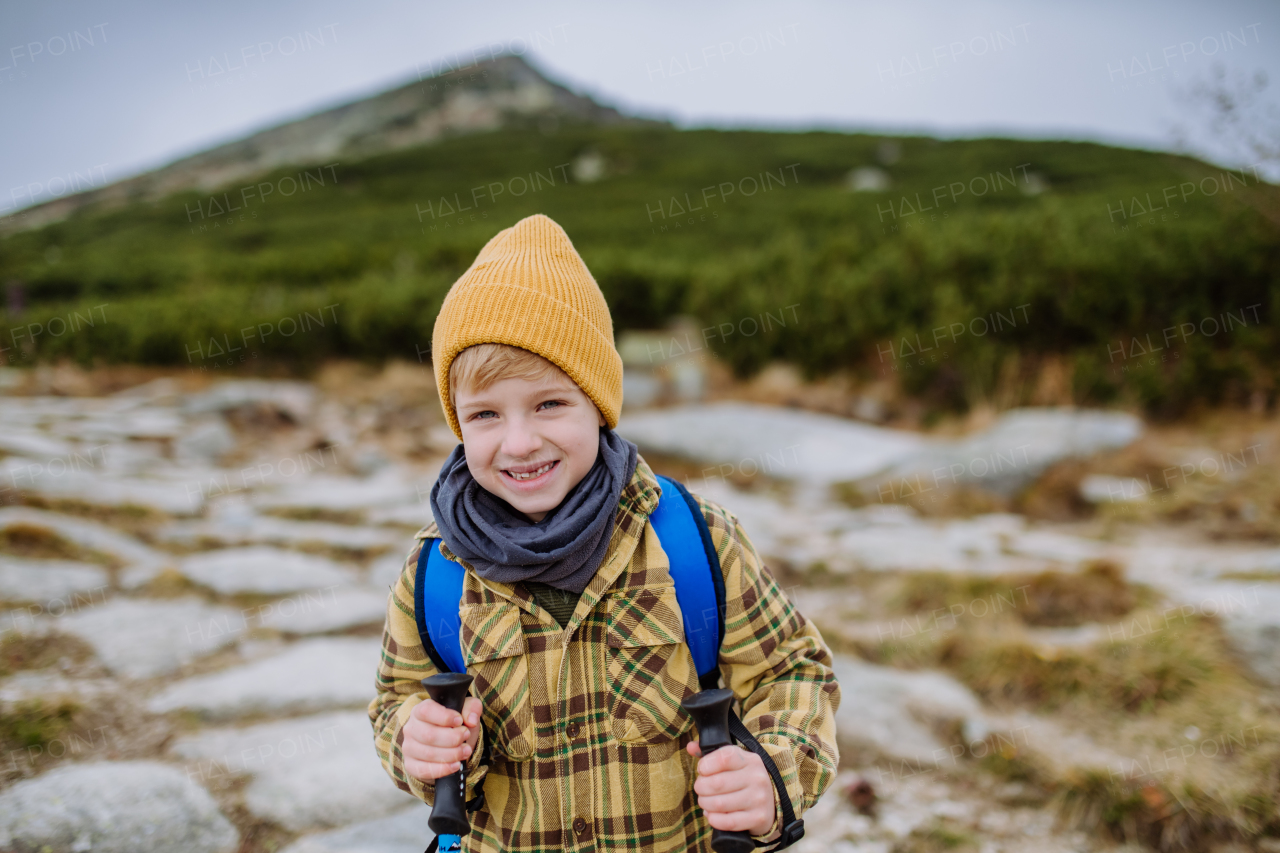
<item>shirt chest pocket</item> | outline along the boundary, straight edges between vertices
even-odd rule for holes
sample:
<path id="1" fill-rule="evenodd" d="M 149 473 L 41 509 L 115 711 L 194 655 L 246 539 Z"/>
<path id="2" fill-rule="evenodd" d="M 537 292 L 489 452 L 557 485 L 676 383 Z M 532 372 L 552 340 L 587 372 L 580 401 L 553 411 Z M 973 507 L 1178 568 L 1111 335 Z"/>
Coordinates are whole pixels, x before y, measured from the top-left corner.
<path id="1" fill-rule="evenodd" d="M 683 621 L 674 586 L 628 588 L 613 595 L 608 606 L 606 668 L 609 684 L 609 714 L 613 737 L 623 742 L 654 743 L 676 739 L 692 727 L 694 719 L 679 705 L 682 700 L 698 692 L 699 686 L 692 656 L 684 641 Z"/>
<path id="2" fill-rule="evenodd" d="M 483 704 L 482 717 L 487 736 L 492 736 L 494 751 L 512 760 L 521 761 L 531 758 L 533 741 L 529 665 L 519 607 L 509 603 L 494 603 L 461 607 L 461 647 L 468 670 L 475 678 L 471 691 Z"/>

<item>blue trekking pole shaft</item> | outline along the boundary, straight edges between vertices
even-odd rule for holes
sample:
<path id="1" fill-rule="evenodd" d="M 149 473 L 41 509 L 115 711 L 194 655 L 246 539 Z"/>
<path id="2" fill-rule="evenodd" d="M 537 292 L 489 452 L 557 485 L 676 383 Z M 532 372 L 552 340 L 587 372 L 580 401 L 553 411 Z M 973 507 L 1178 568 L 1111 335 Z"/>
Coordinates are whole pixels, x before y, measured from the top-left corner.
<path id="1" fill-rule="evenodd" d="M 697 727 L 699 748 L 703 756 L 732 743 L 728 727 L 728 713 L 735 694 L 726 688 L 715 688 L 702 691 L 681 702 L 682 707 L 693 716 Z M 748 832 L 713 829 L 711 847 L 717 853 L 747 853 L 755 849 L 755 843 Z"/>
<path id="2" fill-rule="evenodd" d="M 429 828 L 439 836 L 439 850 L 460 849 L 460 837 L 469 834 L 470 828 L 465 809 L 465 772 L 460 770 L 435 780 L 435 800 L 428 823 Z M 432 700 L 454 712 L 461 714 L 464 701 L 473 678 L 469 673 L 441 673 L 422 680 L 423 685 Z"/>

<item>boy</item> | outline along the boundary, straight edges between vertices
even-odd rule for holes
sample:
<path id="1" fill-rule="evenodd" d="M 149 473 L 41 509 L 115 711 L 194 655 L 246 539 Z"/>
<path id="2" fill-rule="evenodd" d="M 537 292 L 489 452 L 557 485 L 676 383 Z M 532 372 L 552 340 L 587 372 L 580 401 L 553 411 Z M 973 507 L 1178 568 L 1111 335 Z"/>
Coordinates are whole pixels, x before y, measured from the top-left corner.
<path id="1" fill-rule="evenodd" d="M 660 485 L 634 445 L 614 432 L 622 403 L 622 367 L 605 298 L 563 230 L 545 215 L 534 215 L 497 234 L 450 290 L 435 323 L 431 356 L 446 420 L 459 440 L 430 494 L 434 521 L 421 531 L 390 598 L 374 698 L 368 708 L 380 760 L 397 786 L 433 805 L 435 779 L 465 768 L 465 798 L 485 797 L 462 844 L 467 851 L 554 851 L 602 848 L 709 851 L 712 828 L 746 831 L 763 843 L 781 832 L 776 791 L 759 756 L 733 743 L 701 758 L 692 719 L 679 704 L 700 689 L 664 551 L 647 518 L 659 501 Z M 726 609 L 719 668 L 741 705 L 741 718 L 777 764 L 798 818 L 832 782 L 838 762 L 834 717 L 841 696 L 820 631 L 792 607 L 731 512 L 698 496 L 724 574 Z M 462 652 L 474 681 L 460 716 L 429 699 L 419 681 L 437 671 L 420 642 L 414 612 L 416 567 L 423 538 L 440 538 L 440 553 L 466 567 L 460 606 Z"/>

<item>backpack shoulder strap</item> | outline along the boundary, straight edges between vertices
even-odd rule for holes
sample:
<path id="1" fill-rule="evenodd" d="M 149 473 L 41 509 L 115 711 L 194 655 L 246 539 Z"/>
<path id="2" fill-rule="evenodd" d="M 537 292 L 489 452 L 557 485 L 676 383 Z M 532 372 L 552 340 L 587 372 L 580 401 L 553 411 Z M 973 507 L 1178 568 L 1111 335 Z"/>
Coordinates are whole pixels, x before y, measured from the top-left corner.
<path id="1" fill-rule="evenodd" d="M 682 483 L 656 474 L 663 491 L 650 519 L 668 557 L 685 626 L 686 642 L 690 647 L 699 675 L 702 690 L 716 688 L 721 680 L 717 657 L 724 638 L 725 594 L 723 571 L 704 516 L 696 501 Z M 745 747 L 760 757 L 776 789 L 781 812 L 782 834 L 769 853 L 791 846 L 804 835 L 803 820 L 797 819 L 779 770 L 772 758 L 731 707 L 728 720 L 730 734 Z"/>
<path id="2" fill-rule="evenodd" d="M 702 688 L 716 687 L 720 679 L 718 657 L 724 634 L 725 597 L 723 572 L 704 517 L 694 498 L 682 484 L 673 479 L 657 475 L 662 491 L 657 508 L 649 516 L 667 557 L 684 621 L 686 643 L 690 646 Z"/>
<path id="3" fill-rule="evenodd" d="M 439 549 L 440 538 L 424 539 L 418 558 L 415 585 L 415 614 L 421 642 L 430 658 L 440 672 L 466 673 L 466 667 L 460 644 L 460 604 L 465 569 L 461 564 L 445 558 Z"/>

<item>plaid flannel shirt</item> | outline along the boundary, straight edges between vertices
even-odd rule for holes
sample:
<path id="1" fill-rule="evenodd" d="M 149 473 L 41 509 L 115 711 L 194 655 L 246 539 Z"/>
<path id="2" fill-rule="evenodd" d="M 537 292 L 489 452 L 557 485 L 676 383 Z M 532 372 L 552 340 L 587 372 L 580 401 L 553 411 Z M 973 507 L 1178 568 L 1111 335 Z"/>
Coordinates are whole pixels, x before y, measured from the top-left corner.
<path id="1" fill-rule="evenodd" d="M 666 557 L 648 520 L 662 489 L 642 457 L 623 492 L 607 554 L 563 630 L 522 585 L 483 580 L 441 542 L 441 553 L 466 566 L 461 607 L 461 647 L 483 708 L 481 741 L 465 765 L 468 802 L 483 784 L 485 805 L 470 815 L 472 829 L 463 846 L 468 851 L 561 851 L 598 848 L 710 852 L 711 829 L 693 791 L 697 760 L 684 749 L 698 734 L 680 701 L 700 690 Z M 733 513 L 695 494 L 709 526 L 724 575 L 726 590 L 725 636 L 719 659 L 724 684 L 736 693 L 735 709 L 777 765 L 798 817 L 811 807 L 833 780 L 838 763 L 834 715 L 841 700 L 830 653 L 817 627 L 796 610 L 761 560 Z M 419 681 L 437 672 L 420 643 L 413 607 L 416 565 L 422 539 L 439 536 L 434 522 L 419 532 L 389 600 L 375 695 L 368 707 L 378 757 L 396 785 L 432 805 L 435 785 L 406 775 L 403 761 L 403 727 L 413 707 L 427 697 Z M 775 804 L 774 826 L 759 841 L 778 837 L 781 820 Z M 492 738 L 491 765 L 481 766 L 487 738 Z"/>

